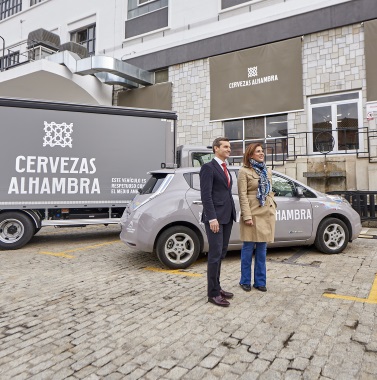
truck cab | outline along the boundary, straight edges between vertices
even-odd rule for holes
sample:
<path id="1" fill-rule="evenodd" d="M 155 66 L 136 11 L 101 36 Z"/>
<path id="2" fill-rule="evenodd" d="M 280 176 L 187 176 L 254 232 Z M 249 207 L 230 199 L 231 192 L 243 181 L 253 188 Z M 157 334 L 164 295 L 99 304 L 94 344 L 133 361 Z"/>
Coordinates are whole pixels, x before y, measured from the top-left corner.
<path id="1" fill-rule="evenodd" d="M 201 146 L 195 146 L 181 145 L 177 147 L 176 154 L 176 159 L 177 167 L 199 167 L 206 163 L 210 161 L 214 158 L 214 154 L 211 147 Z"/>

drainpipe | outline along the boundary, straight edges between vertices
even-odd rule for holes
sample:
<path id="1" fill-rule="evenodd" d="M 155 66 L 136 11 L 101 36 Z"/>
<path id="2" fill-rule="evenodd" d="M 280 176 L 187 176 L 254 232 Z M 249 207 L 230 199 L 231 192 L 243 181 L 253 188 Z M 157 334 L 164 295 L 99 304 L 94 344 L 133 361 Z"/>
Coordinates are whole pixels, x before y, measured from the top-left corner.
<path id="1" fill-rule="evenodd" d="M 1 71 L 4 71 L 5 69 L 5 41 L 3 37 L 1 35 L 0 38 L 2 39 L 3 43 L 3 47 L 2 52 L 3 62 L 2 66 Z"/>

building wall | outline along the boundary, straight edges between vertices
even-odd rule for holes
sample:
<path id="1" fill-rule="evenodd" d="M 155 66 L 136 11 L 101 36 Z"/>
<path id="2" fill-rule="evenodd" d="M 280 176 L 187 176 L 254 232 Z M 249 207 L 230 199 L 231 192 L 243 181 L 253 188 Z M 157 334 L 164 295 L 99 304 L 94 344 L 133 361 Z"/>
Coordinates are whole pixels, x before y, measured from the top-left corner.
<path id="1" fill-rule="evenodd" d="M 372 130 L 376 130 L 376 120 L 368 121 L 366 117 L 365 107 L 366 103 L 366 84 L 364 44 L 364 31 L 362 23 L 356 24 L 303 36 L 302 49 L 304 100 L 304 111 L 288 113 L 288 131 L 292 133 L 297 132 L 304 132 L 296 140 L 296 153 L 303 154 L 307 153 L 305 134 L 309 129 L 307 97 L 313 96 L 337 93 L 352 90 L 362 90 L 363 118 L 364 126 L 368 126 Z M 173 109 L 179 114 L 178 129 L 178 144 L 210 144 L 213 139 L 224 134 L 222 122 L 210 122 L 209 59 L 202 59 L 178 65 L 170 66 L 169 71 L 169 79 L 173 84 Z M 368 158 L 361 156 L 357 159 L 356 154 L 325 156 L 321 154 L 314 156 L 301 157 L 275 168 L 320 190 L 377 190 L 377 184 L 374 178 L 377 168 L 377 164 L 369 163 Z M 322 172 L 324 176 L 329 172 L 342 172 L 347 173 L 345 177 L 324 178 L 304 178 L 304 172 Z M 289 153 L 293 154 L 293 148 L 291 144 Z M 377 139 L 373 139 L 372 144 L 376 145 Z"/>

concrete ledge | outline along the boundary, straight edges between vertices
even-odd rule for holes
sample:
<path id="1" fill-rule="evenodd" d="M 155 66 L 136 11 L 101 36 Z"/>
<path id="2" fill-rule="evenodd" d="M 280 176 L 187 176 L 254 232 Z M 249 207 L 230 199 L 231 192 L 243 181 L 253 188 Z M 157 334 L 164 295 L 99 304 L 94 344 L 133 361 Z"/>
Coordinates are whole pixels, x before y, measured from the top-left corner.
<path id="1" fill-rule="evenodd" d="M 342 177 L 346 177 L 346 172 L 344 171 L 335 171 L 331 172 L 304 172 L 303 175 L 304 177 L 309 178 L 320 178 L 325 177 L 323 178 Z"/>

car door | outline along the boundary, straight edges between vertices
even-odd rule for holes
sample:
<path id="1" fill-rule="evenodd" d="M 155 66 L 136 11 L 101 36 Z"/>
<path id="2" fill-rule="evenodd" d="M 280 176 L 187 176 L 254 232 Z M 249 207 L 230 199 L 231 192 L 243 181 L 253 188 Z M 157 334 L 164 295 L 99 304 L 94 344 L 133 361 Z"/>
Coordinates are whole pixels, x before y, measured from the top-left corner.
<path id="1" fill-rule="evenodd" d="M 190 185 L 190 189 L 186 193 L 186 200 L 201 229 L 205 231 L 204 225 L 201 221 L 201 217 L 203 209 L 200 193 L 200 185 L 199 172 L 192 173 L 186 173 L 186 179 Z M 237 222 L 233 224 L 232 232 L 229 243 L 231 245 L 235 244 L 240 245 L 239 224 L 238 226 L 240 212 L 238 196 L 236 172 L 234 170 L 230 170 L 233 182 L 232 191 L 233 197 L 235 204 L 237 216 Z"/>
<path id="2" fill-rule="evenodd" d="M 312 236 L 313 220 L 313 215 L 311 202 L 307 198 L 298 196 L 297 193 L 297 187 L 301 186 L 294 181 L 281 175 L 274 173 L 273 176 L 273 186 L 272 190 L 275 194 L 275 199 L 277 204 L 276 217 L 275 242 L 284 241 L 304 241 L 308 239 Z"/>

